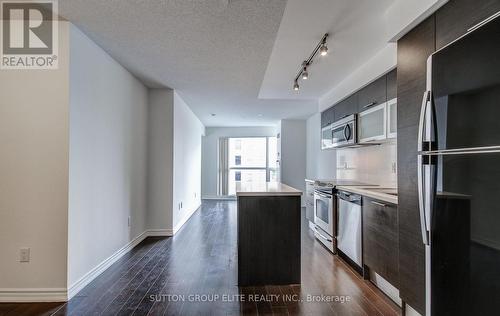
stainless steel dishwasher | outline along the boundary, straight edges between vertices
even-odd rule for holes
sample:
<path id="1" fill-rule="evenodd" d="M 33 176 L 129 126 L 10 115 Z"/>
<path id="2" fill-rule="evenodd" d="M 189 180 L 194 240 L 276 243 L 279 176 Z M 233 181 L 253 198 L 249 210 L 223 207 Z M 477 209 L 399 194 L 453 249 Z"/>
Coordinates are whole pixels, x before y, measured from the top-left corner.
<path id="1" fill-rule="evenodd" d="M 362 270 L 362 228 L 361 223 L 362 217 L 361 200 L 361 196 L 359 195 L 343 191 L 337 191 L 338 203 L 338 220 L 337 243 L 337 248 L 340 256 L 347 260 L 360 274 Z"/>

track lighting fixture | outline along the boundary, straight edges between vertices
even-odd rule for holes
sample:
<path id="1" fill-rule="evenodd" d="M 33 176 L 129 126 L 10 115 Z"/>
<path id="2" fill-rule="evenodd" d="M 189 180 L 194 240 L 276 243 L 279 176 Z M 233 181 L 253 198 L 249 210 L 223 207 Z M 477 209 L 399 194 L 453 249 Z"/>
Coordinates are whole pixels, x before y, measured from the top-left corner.
<path id="1" fill-rule="evenodd" d="M 326 56 L 328 52 L 328 46 L 327 48 L 326 44 L 322 44 L 322 46 L 320 48 L 320 55 L 322 56 Z"/>
<path id="2" fill-rule="evenodd" d="M 308 70 L 309 65 L 310 66 L 313 61 L 314 58 L 319 52 L 320 56 L 326 56 L 328 52 L 327 41 L 326 43 L 327 37 L 330 35 L 327 33 L 325 34 L 324 34 L 320 42 L 318 43 L 313 51 L 307 60 L 305 60 L 302 64 L 299 72 L 295 78 L 294 81 L 293 90 L 297 91 L 299 90 L 299 86 L 298 82 L 299 78 L 303 78 L 301 79 L 306 80 L 309 78 Z"/>
<path id="3" fill-rule="evenodd" d="M 303 65 L 302 78 L 303 80 L 307 80 L 308 78 L 307 65 L 308 67 L 307 61 L 304 61 L 302 65 Z"/>

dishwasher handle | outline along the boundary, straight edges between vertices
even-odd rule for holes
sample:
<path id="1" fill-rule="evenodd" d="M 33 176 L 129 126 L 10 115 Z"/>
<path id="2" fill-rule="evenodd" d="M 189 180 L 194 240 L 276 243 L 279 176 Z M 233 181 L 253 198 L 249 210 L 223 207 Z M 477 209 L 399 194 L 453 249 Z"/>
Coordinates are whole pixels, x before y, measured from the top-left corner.
<path id="1" fill-rule="evenodd" d="M 361 205 L 361 199 L 362 199 L 361 195 L 351 193 L 342 191 L 339 191 L 337 194 L 338 199 L 341 200 L 351 203 Z"/>

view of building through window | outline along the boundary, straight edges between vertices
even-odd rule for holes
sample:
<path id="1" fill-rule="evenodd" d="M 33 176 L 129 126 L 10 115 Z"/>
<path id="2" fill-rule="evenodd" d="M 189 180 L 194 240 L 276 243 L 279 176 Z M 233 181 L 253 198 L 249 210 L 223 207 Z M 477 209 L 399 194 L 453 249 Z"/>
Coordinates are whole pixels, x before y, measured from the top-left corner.
<path id="1" fill-rule="evenodd" d="M 277 142 L 276 137 L 247 137 L 243 138 L 229 138 L 228 149 L 229 174 L 228 179 L 228 195 L 235 195 L 236 185 L 236 181 L 247 182 L 254 182 L 277 181 Z"/>

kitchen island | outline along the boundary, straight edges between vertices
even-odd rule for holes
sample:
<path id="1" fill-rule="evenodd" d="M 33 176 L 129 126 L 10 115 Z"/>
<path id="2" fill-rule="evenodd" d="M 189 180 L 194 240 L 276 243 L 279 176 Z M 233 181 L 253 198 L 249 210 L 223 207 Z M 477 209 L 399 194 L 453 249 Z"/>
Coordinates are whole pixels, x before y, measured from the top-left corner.
<path id="1" fill-rule="evenodd" d="M 301 231 L 301 198 L 302 192 L 279 182 L 258 182 L 256 183 L 237 183 L 236 192 L 238 208 L 237 232 L 238 238 L 238 286 L 294 284 L 299 284 L 301 277 Z"/>

